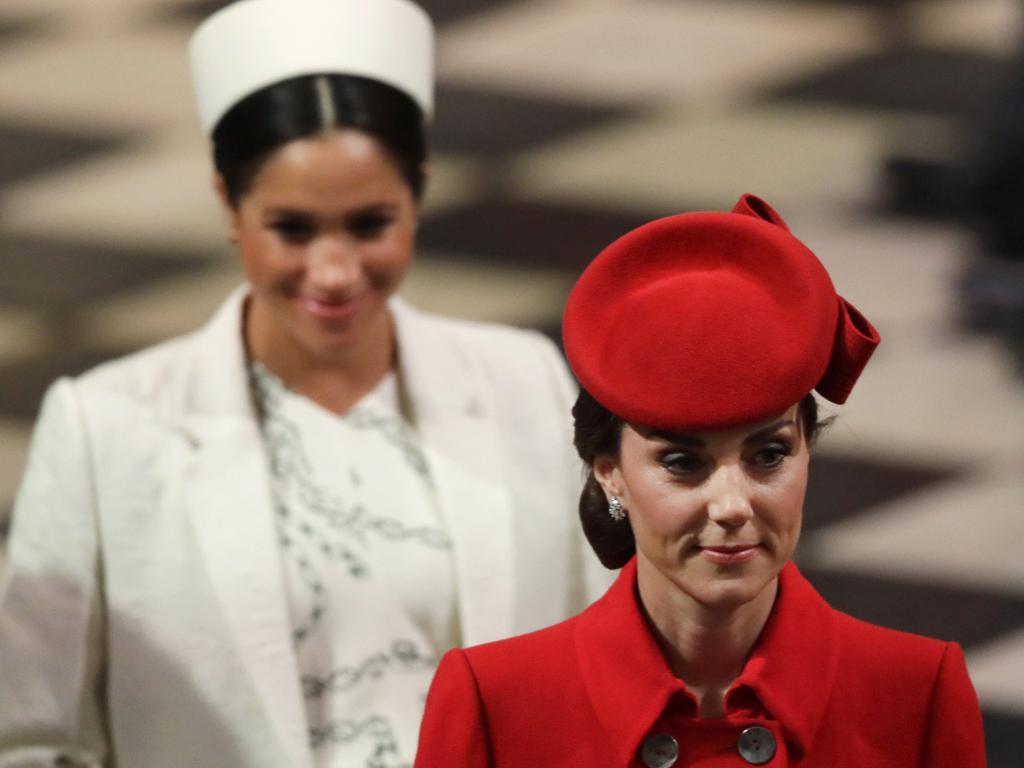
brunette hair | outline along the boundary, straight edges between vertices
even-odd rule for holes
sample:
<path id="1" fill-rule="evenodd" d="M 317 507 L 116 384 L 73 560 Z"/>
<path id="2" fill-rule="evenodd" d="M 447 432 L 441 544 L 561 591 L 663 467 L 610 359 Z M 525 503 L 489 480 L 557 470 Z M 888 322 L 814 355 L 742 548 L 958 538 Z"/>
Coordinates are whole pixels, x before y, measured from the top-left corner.
<path id="1" fill-rule="evenodd" d="M 266 87 L 246 97 L 231 108 L 218 122 L 211 133 L 214 167 L 223 178 L 229 203 L 236 208 L 263 164 L 274 151 L 291 141 L 312 136 L 334 128 L 353 128 L 367 133 L 377 139 L 392 158 L 417 200 L 421 197 L 425 181 L 424 166 L 427 156 L 424 115 L 414 100 L 404 92 L 379 81 L 353 75 L 319 74 L 294 77 Z"/>
<path id="2" fill-rule="evenodd" d="M 574 421 L 574 446 L 586 466 L 587 476 L 579 501 L 579 514 L 585 536 L 603 565 L 610 569 L 618 569 L 625 565 L 636 552 L 634 536 L 628 518 L 618 521 L 609 516 L 607 498 L 595 476 L 592 465 L 599 456 L 619 456 L 622 430 L 626 422 L 602 405 L 582 387 L 572 410 Z M 812 394 L 807 394 L 800 403 L 799 409 L 805 440 L 811 446 L 829 420 L 819 420 L 818 403 Z"/>

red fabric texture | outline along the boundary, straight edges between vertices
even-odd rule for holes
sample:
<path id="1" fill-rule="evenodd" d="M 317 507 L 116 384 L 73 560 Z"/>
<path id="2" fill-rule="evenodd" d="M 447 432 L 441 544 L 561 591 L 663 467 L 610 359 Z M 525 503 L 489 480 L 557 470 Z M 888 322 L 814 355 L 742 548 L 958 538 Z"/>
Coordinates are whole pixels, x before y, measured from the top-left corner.
<path id="1" fill-rule="evenodd" d="M 747 766 L 735 747 L 741 731 L 752 724 L 766 727 L 775 737 L 779 748 L 767 767 L 798 766 L 805 768 L 983 768 L 985 762 L 980 713 L 959 646 L 870 625 L 830 609 L 791 563 L 782 571 L 777 604 L 740 677 L 725 697 L 725 718 L 700 719 L 695 699 L 671 673 L 651 635 L 635 596 L 636 568 L 632 560 L 605 596 L 579 616 L 550 628 L 516 638 L 448 653 L 442 660 L 428 697 L 415 768 L 642 768 L 639 750 L 647 735 L 666 732 L 680 743 L 678 766 L 719 768 Z"/>
<path id="2" fill-rule="evenodd" d="M 872 325 L 837 295 L 828 274 L 816 256 L 791 234 L 782 217 L 761 199 L 745 194 L 731 213 L 687 213 L 650 222 L 609 245 L 582 273 L 567 302 L 563 323 L 566 354 L 581 384 L 604 406 L 629 422 L 662 429 L 713 429 L 751 422 L 780 413 L 814 389 L 833 401 L 843 403 L 879 339 Z"/>
<path id="3" fill-rule="evenodd" d="M 828 367 L 815 388 L 822 396 L 835 403 L 845 403 L 855 383 L 880 340 L 878 332 L 862 314 L 842 297 L 838 297 L 839 305 L 839 315 L 832 355 Z"/>

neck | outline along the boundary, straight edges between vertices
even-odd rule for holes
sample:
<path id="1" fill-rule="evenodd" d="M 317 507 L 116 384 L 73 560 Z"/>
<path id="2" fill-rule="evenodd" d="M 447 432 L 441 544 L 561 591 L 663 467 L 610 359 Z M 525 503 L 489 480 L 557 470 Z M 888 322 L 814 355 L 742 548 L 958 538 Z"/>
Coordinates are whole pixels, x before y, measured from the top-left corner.
<path id="1" fill-rule="evenodd" d="M 247 304 L 244 323 L 246 344 L 250 356 L 264 365 L 291 390 L 312 400 L 321 406 L 336 413 L 345 413 L 365 395 L 374 389 L 384 376 L 395 364 L 396 346 L 393 322 L 389 312 L 382 312 L 378 321 L 365 330 L 353 345 L 329 357 L 319 357 L 311 354 L 291 337 L 270 314 L 264 306 L 250 297 Z"/>
<path id="2" fill-rule="evenodd" d="M 701 716 L 718 717 L 724 714 L 724 696 L 740 673 L 771 612 L 777 592 L 777 578 L 768 584 L 753 600 L 740 604 L 723 606 L 703 604 L 684 592 L 652 566 L 638 569 L 638 592 L 656 638 L 673 674 L 685 681 L 687 688 L 698 698 Z"/>

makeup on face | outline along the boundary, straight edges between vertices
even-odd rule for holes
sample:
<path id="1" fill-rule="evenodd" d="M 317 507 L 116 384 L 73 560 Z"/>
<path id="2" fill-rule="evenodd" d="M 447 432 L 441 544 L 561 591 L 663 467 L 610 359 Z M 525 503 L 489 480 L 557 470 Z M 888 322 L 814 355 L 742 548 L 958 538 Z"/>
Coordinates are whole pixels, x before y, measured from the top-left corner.
<path id="1" fill-rule="evenodd" d="M 367 343 L 382 343 L 388 336 L 387 300 L 402 281 L 412 259 L 418 212 L 412 192 L 389 154 L 372 137 L 353 129 L 339 129 L 328 134 L 294 141 L 281 148 L 264 163 L 238 207 L 231 212 L 233 230 L 252 291 L 252 303 L 258 322 L 252 323 L 253 347 L 266 351 L 284 346 L 308 360 L 331 360 Z"/>
<path id="2" fill-rule="evenodd" d="M 627 510 L 642 567 L 656 569 L 668 583 L 704 602 L 750 600 L 774 579 L 792 553 L 799 535 L 807 476 L 807 450 L 796 406 L 767 420 L 723 430 L 683 432 L 654 430 L 628 425 L 624 426 L 618 459 L 598 476 L 609 492 L 619 496 Z"/>

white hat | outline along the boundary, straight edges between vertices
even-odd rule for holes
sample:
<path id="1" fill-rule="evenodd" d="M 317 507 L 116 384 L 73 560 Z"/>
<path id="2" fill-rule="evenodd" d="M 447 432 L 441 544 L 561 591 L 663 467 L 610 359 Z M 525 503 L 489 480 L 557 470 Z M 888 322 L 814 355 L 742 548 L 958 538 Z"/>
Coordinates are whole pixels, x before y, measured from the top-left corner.
<path id="1" fill-rule="evenodd" d="M 240 0 L 213 14 L 200 25 L 192 37 L 190 52 L 194 85 L 202 127 L 209 134 L 222 116 L 240 100 L 268 85 L 302 75 L 328 73 L 357 75 L 381 81 L 410 95 L 429 119 L 433 111 L 433 27 L 427 14 L 410 0 Z"/>

